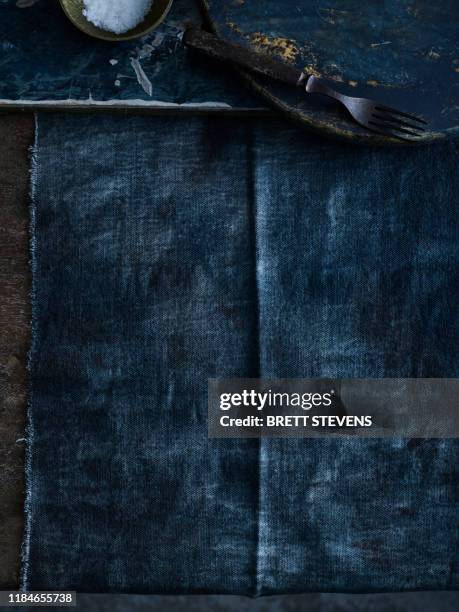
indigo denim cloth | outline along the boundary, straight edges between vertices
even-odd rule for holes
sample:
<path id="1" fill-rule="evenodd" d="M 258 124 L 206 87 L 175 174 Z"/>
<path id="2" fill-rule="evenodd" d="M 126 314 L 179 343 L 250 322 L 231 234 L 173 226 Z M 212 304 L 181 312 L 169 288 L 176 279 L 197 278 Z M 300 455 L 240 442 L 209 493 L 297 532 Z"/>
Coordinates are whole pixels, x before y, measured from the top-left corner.
<path id="1" fill-rule="evenodd" d="M 213 377 L 457 377 L 457 143 L 445 143 L 427 147 L 368 148 L 324 141 L 281 122 L 214 117 L 132 117 L 39 115 L 32 175 L 33 334 L 31 351 L 26 514 L 22 580 L 27 589 L 73 589 L 90 592 L 273 594 L 308 591 L 384 591 L 457 588 L 457 442 L 452 440 L 358 439 L 207 439 L 207 379 Z"/>

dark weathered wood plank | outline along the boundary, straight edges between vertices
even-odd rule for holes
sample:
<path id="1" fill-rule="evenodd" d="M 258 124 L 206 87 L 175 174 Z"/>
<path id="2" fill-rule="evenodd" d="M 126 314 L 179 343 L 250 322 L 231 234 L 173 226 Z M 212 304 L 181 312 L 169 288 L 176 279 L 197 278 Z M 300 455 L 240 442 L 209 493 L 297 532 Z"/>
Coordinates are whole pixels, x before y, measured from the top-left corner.
<path id="1" fill-rule="evenodd" d="M 29 321 L 30 317 L 29 290 L 30 277 L 28 263 L 28 211 L 29 171 L 28 150 L 33 138 L 33 117 L 29 114 L 0 116 L 0 588 L 16 587 L 19 581 L 20 551 L 23 524 L 24 454 L 24 433 L 26 406 L 26 362 L 29 339 Z"/>

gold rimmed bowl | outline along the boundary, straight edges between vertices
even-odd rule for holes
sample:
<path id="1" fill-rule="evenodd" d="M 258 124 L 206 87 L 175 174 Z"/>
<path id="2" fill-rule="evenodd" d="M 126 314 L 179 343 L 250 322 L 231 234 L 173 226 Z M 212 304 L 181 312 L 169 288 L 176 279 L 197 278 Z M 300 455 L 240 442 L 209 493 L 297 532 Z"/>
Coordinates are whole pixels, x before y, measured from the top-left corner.
<path id="1" fill-rule="evenodd" d="M 60 3 L 66 15 L 75 26 L 87 35 L 100 39 L 113 42 L 132 40 L 143 36 L 157 27 L 166 17 L 171 7 L 173 0 L 153 0 L 152 5 L 144 20 L 135 27 L 125 32 L 119 34 L 97 27 L 86 18 L 83 13 L 84 8 L 84 4 L 83 0 L 60 0 Z"/>

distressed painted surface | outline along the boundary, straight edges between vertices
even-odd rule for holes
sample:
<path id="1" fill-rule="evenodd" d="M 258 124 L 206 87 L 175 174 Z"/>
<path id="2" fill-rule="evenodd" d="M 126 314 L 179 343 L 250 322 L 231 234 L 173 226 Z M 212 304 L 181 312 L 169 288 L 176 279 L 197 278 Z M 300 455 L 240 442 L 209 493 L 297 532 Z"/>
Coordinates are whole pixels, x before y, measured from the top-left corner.
<path id="1" fill-rule="evenodd" d="M 23 101 L 24 105 L 44 100 L 59 104 L 115 102 L 138 106 L 161 104 L 201 104 L 236 107 L 260 107 L 261 103 L 242 86 L 235 86 L 233 75 L 208 64 L 205 58 L 192 58 L 182 47 L 181 34 L 187 23 L 200 23 L 201 17 L 197 0 L 176 0 L 167 20 L 156 30 L 142 39 L 123 43 L 111 43 L 93 39 L 80 32 L 68 21 L 56 0 L 0 0 L 0 104 Z"/>
<path id="2" fill-rule="evenodd" d="M 459 121 L 459 53 L 457 39 L 458 2 L 454 0 L 431 2 L 424 0 L 388 0 L 383 3 L 377 1 L 341 0 L 334 3 L 323 0 L 294 1 L 289 0 L 202 0 L 212 23 L 218 33 L 229 40 L 269 53 L 310 73 L 331 79 L 340 90 L 350 94 L 375 98 L 391 105 L 411 110 L 427 117 L 431 128 L 427 139 L 457 133 Z M 366 139 L 375 138 L 348 120 L 346 113 L 332 104 L 327 107 L 306 97 L 302 91 L 250 77 L 253 86 L 279 107 L 302 121 L 333 133 Z"/>
<path id="3" fill-rule="evenodd" d="M 360 95 L 366 95 L 425 114 L 432 122 L 427 140 L 457 133 L 459 113 L 458 95 L 459 55 L 455 38 L 457 3 L 451 0 L 430 4 L 422 0 L 389 0 L 381 10 L 379 2 L 361 3 L 356 0 L 341 0 L 336 8 L 319 0 L 291 4 L 269 0 L 176 0 L 170 16 L 162 26 L 139 41 L 115 44 L 94 40 L 79 32 L 64 16 L 57 1 L 41 0 L 0 0 L 0 105 L 74 105 L 143 107 L 147 106 L 203 104 L 208 108 L 258 108 L 262 103 L 235 80 L 232 72 L 201 57 L 193 57 L 182 48 L 180 35 L 185 25 L 202 21 L 198 5 L 201 1 L 217 31 L 228 39 L 271 53 L 308 71 L 332 79 L 338 88 Z M 377 138 L 350 122 L 344 109 L 305 96 L 303 92 L 248 76 L 251 86 L 290 116 L 323 131 L 368 140 Z"/>

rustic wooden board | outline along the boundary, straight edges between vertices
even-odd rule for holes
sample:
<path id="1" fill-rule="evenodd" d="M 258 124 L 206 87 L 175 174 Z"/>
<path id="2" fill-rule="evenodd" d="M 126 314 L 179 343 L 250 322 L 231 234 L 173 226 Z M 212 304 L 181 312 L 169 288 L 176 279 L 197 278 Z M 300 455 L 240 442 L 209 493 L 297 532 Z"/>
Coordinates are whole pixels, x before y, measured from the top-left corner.
<path id="1" fill-rule="evenodd" d="M 337 89 L 349 94 L 374 98 L 385 104 L 418 113 L 429 119 L 429 129 L 423 140 L 429 141 L 457 135 L 459 131 L 459 56 L 457 30 L 459 6 L 456 0 L 429 2 L 425 0 L 388 0 L 383 3 L 378 0 L 340 0 L 333 3 L 317 0 L 302 1 L 289 0 L 202 0 L 211 26 L 216 33 L 230 41 L 272 54 L 310 74 L 319 75 L 333 82 Z M 385 140 L 364 130 L 350 120 L 344 110 L 332 103 L 325 105 L 300 91 L 244 73 L 254 89 L 263 95 L 268 102 L 293 118 L 314 129 L 334 135 L 370 142 Z"/>
<path id="2" fill-rule="evenodd" d="M 28 263 L 28 210 L 29 176 L 28 148 L 33 140 L 33 116 L 23 114 L 0 116 L 0 467 L 0 588 L 16 588 L 19 582 L 20 550 L 23 524 L 24 454 L 24 432 L 26 405 L 26 359 L 29 341 L 30 304 L 29 299 L 30 273 Z"/>
<path id="3" fill-rule="evenodd" d="M 260 99 L 243 86 L 235 84 L 231 70 L 222 71 L 209 64 L 205 58 L 196 58 L 186 52 L 181 41 L 183 31 L 189 24 L 200 25 L 203 18 L 198 0 L 175 0 L 172 9 L 164 23 L 141 39 L 125 42 L 113 43 L 92 38 L 78 30 L 65 15 L 57 0 L 1 0 L 0 7 L 0 109 L 20 108 L 46 110 L 118 110 L 138 112 L 217 112 L 229 114 L 245 111 L 260 113 Z"/>

